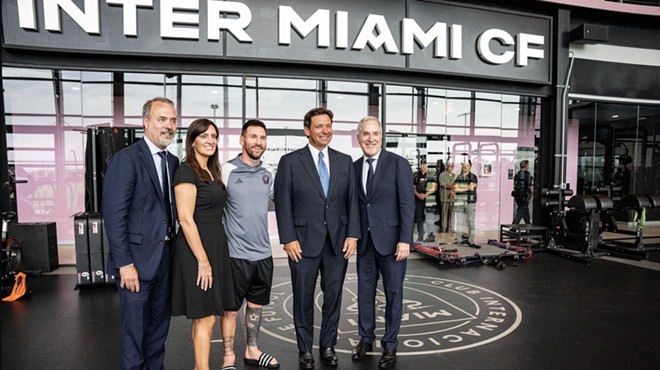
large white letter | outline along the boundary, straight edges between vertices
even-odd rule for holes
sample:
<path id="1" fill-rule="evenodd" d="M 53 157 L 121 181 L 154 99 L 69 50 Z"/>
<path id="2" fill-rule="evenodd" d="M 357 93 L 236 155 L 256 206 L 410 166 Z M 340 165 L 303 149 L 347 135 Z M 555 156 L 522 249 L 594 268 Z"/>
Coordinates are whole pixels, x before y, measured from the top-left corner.
<path id="1" fill-rule="evenodd" d="M 387 23 L 384 16 L 370 14 L 365 21 L 351 49 L 361 50 L 365 47 L 367 42 L 368 42 L 374 51 L 384 44 L 385 51 L 388 53 L 398 53 L 398 48 Z M 378 30 L 378 36 L 374 35 L 373 30 Z"/>
<path id="2" fill-rule="evenodd" d="M 329 47 L 329 10 L 323 9 L 319 9 L 305 21 L 289 6 L 279 6 L 279 38 L 278 43 L 281 45 L 289 45 L 291 42 L 291 36 L 290 29 L 294 28 L 299 35 L 304 38 L 316 28 L 318 28 L 317 33 L 317 47 Z"/>
<path id="3" fill-rule="evenodd" d="M 348 47 L 348 12 L 344 11 L 337 11 L 336 16 L 335 27 L 336 31 L 335 40 L 335 47 L 338 48 L 344 49 Z"/>
<path id="4" fill-rule="evenodd" d="M 84 4 L 85 12 L 81 11 L 71 0 L 51 0 L 43 2 L 44 7 L 45 27 L 47 30 L 61 32 L 60 8 L 70 16 L 84 31 L 90 34 L 100 34 L 99 7 L 98 0 L 84 0 Z"/>
<path id="5" fill-rule="evenodd" d="M 238 2 L 219 1 L 209 0 L 208 7 L 208 40 L 220 40 L 220 30 L 227 30 L 240 42 L 252 42 L 253 40 L 245 30 L 250 24 L 252 17 L 251 11 L 248 6 L 242 3 Z M 228 13 L 237 14 L 239 18 L 221 18 L 220 13 Z"/>
<path id="6" fill-rule="evenodd" d="M 540 49 L 533 49 L 529 48 L 529 45 L 544 45 L 544 36 L 540 35 L 537 35 L 522 33 L 518 35 L 516 47 L 516 66 L 528 66 L 528 58 L 540 59 L 544 59 L 544 50 Z"/>
<path id="7" fill-rule="evenodd" d="M 17 2 L 18 8 L 19 26 L 24 29 L 29 29 L 36 30 L 36 14 L 33 0 L 18 0 Z"/>
<path id="8" fill-rule="evenodd" d="M 111 5 L 118 5 L 123 7 L 123 34 L 126 36 L 137 36 L 137 7 L 147 7 L 151 8 L 153 5 L 151 0 L 106 0 L 107 3 Z"/>
<path id="9" fill-rule="evenodd" d="M 424 32 L 414 19 L 404 18 L 402 24 L 402 54 L 414 54 L 414 42 L 416 41 L 422 49 L 428 46 L 435 40 L 435 48 L 434 57 L 442 58 L 447 56 L 447 38 L 446 23 L 436 22 L 428 32 Z"/>
<path id="10" fill-rule="evenodd" d="M 199 26 L 199 13 L 194 13 L 184 12 L 175 13 L 175 10 L 199 10 L 199 0 L 161 0 L 160 17 L 161 15 L 160 26 L 160 31 L 161 37 L 188 39 L 199 39 L 199 27 L 178 27 L 174 24 L 179 24 Z"/>
<path id="11" fill-rule="evenodd" d="M 450 46 L 450 54 L 449 59 L 462 59 L 462 25 L 455 24 L 450 26 L 451 43 Z"/>
<path id="12" fill-rule="evenodd" d="M 503 64 L 511 61 L 514 56 L 514 51 L 506 51 L 499 55 L 494 54 L 490 49 L 490 41 L 494 39 L 499 41 L 502 45 L 509 46 L 514 45 L 514 38 L 504 30 L 496 29 L 489 29 L 480 35 L 477 41 L 478 43 L 478 52 L 481 58 L 492 64 Z"/>

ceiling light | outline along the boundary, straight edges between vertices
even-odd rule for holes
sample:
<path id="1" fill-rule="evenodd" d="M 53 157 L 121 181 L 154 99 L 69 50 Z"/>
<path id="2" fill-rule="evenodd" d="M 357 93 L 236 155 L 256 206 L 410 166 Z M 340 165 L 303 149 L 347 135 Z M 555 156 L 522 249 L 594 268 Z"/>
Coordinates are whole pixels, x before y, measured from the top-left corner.
<path id="1" fill-rule="evenodd" d="M 612 114 L 612 118 L 619 118 L 619 115 L 618 114 L 614 114 L 613 116 Z"/>

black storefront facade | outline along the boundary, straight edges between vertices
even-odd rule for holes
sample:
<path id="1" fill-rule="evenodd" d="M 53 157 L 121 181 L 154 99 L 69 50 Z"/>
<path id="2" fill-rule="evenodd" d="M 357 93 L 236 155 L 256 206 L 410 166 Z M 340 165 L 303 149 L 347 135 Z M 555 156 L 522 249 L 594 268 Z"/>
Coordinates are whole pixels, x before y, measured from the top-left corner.
<path id="1" fill-rule="evenodd" d="M 65 1 L 3 2 L 2 46 L 3 122 L 3 184 L 11 176 L 28 179 L 29 183 L 3 189 L 2 210 L 17 207 L 20 222 L 57 221 L 60 244 L 73 241 L 70 215 L 90 208 L 89 187 L 85 180 L 86 135 L 89 128 L 140 129 L 140 106 L 152 96 L 163 95 L 176 101 L 181 129 L 200 116 L 213 119 L 222 131 L 219 145 L 223 162 L 239 153 L 240 124 L 247 118 L 261 118 L 269 128 L 269 150 L 264 160 L 275 165 L 280 155 L 303 145 L 301 117 L 308 108 L 323 105 L 335 111 L 333 147 L 357 157 L 360 153 L 355 137 L 357 120 L 369 114 L 381 118 L 386 129 L 388 148 L 407 157 L 414 169 L 422 157 L 435 165 L 470 158 L 480 181 L 480 210 L 477 226 L 495 233 L 500 223 L 509 223 L 514 210 L 510 193 L 513 175 L 521 158 L 532 160 L 537 188 L 578 185 L 577 173 L 590 166 L 593 186 L 595 156 L 603 156 L 600 182 L 611 181 L 627 146 L 632 165 L 647 155 L 629 148 L 642 136 L 601 137 L 594 121 L 590 127 L 596 136 L 583 138 L 586 128 L 571 128 L 571 118 L 580 125 L 576 107 L 586 110 L 603 103 L 585 104 L 585 98 L 600 96 L 637 99 L 651 107 L 660 98 L 658 90 L 646 87 L 660 76 L 657 66 L 624 65 L 627 78 L 603 80 L 614 67 L 607 62 L 577 58 L 571 65 L 571 45 L 593 41 L 568 38 L 571 30 L 582 24 L 611 25 L 609 39 L 627 43 L 636 37 L 616 37 L 614 30 L 645 30 L 646 37 L 654 34 L 650 16 L 630 15 L 623 19 L 608 11 L 596 16 L 587 10 L 540 2 L 522 8 L 507 4 L 430 1 L 241 1 L 157 2 L 139 7 L 128 1 Z M 642 185 L 659 171 L 651 161 L 632 167 L 629 180 Z M 591 153 L 572 168 L 571 150 L 581 152 L 592 142 Z M 539 223 L 548 222 L 537 198 L 534 204 L 534 220 Z M 658 115 L 641 120 L 636 115 L 636 127 L 657 123 Z M 578 142 L 568 142 L 570 130 L 578 135 Z M 649 41 L 639 47 L 660 50 Z M 181 144 L 170 149 L 182 156 Z M 572 64 L 572 80 L 565 82 Z"/>

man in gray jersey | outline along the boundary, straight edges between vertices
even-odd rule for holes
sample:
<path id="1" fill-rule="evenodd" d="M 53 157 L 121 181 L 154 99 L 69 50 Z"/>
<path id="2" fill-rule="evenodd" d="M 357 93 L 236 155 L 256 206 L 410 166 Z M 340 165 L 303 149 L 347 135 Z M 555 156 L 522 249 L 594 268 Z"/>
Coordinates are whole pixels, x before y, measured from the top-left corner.
<path id="1" fill-rule="evenodd" d="M 224 212 L 224 224 L 227 235 L 234 283 L 235 297 L 234 302 L 222 302 L 225 309 L 221 323 L 224 347 L 223 370 L 235 369 L 235 355 L 233 349 L 237 315 L 245 299 L 247 301 L 245 314 L 247 341 L 244 357 L 244 364 L 265 367 L 271 369 L 279 368 L 279 363 L 274 357 L 259 350 L 256 342 L 261 322 L 263 306 L 269 304 L 273 272 L 272 254 L 268 229 L 268 206 L 273 193 L 274 173 L 264 167 L 261 158 L 266 148 L 267 141 L 265 124 L 258 120 L 249 120 L 243 125 L 240 141 L 242 153 L 222 166 L 222 179 L 227 188 L 228 197 Z"/>

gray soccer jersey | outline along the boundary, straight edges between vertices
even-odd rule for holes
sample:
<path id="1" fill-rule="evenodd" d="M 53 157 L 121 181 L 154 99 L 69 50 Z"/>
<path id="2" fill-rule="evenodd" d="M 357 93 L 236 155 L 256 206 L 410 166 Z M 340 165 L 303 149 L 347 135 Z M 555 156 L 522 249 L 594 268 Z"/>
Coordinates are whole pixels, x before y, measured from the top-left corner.
<path id="1" fill-rule="evenodd" d="M 233 258 L 255 261 L 270 257 L 272 254 L 268 229 L 268 207 L 273 194 L 274 171 L 264 168 L 262 163 L 256 167 L 247 166 L 239 156 L 222 165 L 222 178 L 228 192 L 228 198 L 224 210 L 224 225 L 227 236 L 230 255 Z"/>

